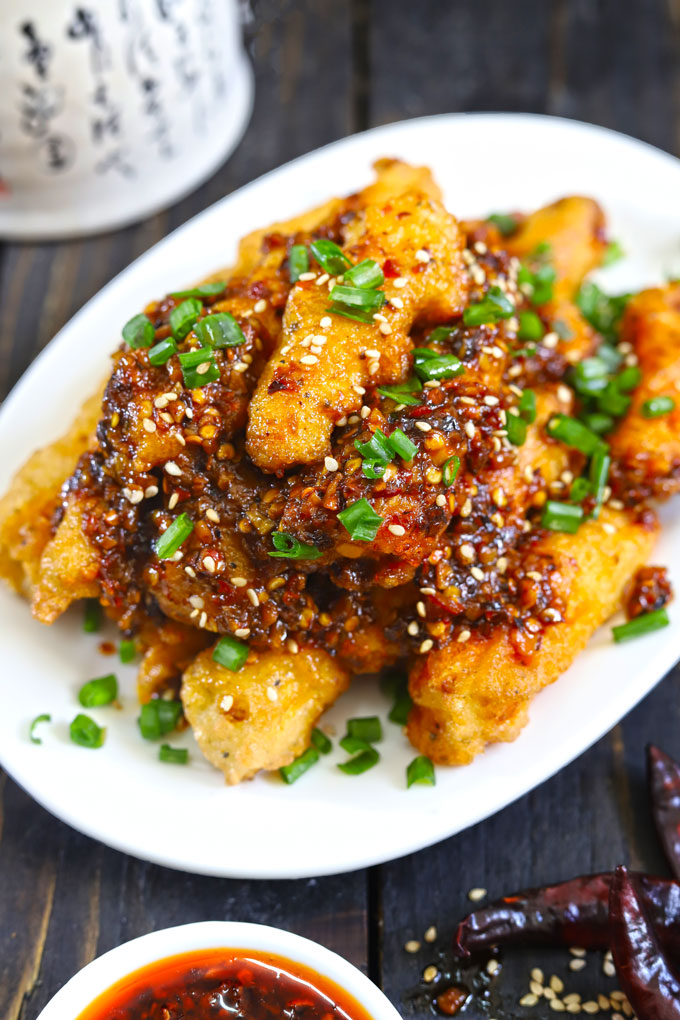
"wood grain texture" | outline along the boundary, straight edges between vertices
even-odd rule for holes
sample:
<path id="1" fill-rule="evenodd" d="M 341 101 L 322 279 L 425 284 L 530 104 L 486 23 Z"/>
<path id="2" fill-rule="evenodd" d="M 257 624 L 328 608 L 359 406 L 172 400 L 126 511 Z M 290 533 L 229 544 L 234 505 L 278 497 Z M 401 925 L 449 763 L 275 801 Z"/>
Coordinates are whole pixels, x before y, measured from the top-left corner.
<path id="1" fill-rule="evenodd" d="M 487 0 L 253 0 L 247 35 L 256 77 L 256 100 L 252 120 L 239 150 L 202 188 L 168 210 L 124 230 L 69 243 L 9 245 L 0 248 L 0 390 L 3 396 L 53 335 L 108 280 L 168 232 L 233 189 L 293 157 L 356 130 L 405 117 L 460 110 L 522 110 L 558 114 L 618 128 L 676 153 L 680 143 L 680 0 Z M 627 862 L 666 874 L 651 824 L 644 781 L 644 745 L 649 739 L 680 756 L 680 671 L 676 670 L 608 736 L 549 782 L 483 824 L 418 854 L 354 875 L 298 882 L 241 882 L 190 876 L 140 862 L 95 843 L 48 815 L 9 779 L 0 777 L 0 1020 L 32 1020 L 65 980 L 92 957 L 138 934 L 185 921 L 221 918 L 273 923 L 316 939 L 342 953 L 379 981 L 406 1018 L 431 1016 L 432 988 L 418 982 L 424 966 L 444 959 L 456 921 L 470 909 L 467 890 L 483 885 L 493 897 L 517 888 Z M 568 977 L 569 986 L 587 997 L 607 986 L 595 956 L 580 976 L 566 971 L 566 953 L 507 953 L 500 977 L 493 982 L 490 1012 L 473 1005 L 465 1014 L 471 1020 L 487 1016 L 504 1020 L 549 1014 L 517 1006 L 531 965 Z M 412 957 L 402 947 L 435 923 L 438 939 Z"/>

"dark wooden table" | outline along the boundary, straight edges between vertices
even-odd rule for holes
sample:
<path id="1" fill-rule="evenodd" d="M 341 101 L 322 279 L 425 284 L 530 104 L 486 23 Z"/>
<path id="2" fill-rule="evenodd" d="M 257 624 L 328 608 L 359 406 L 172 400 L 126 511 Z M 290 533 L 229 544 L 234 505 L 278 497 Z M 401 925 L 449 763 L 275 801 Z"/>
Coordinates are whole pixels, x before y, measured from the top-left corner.
<path id="1" fill-rule="evenodd" d="M 170 209 L 128 229 L 84 240 L 55 244 L 5 244 L 0 251 L 0 389 L 4 395 L 57 330 L 120 269 L 178 225 L 234 189 L 287 160 L 347 134 L 393 120 L 438 112 L 487 110 L 536 111 L 581 119 L 624 131 L 677 154 L 680 123 L 680 2 L 676 0 L 440 0 L 256 0 L 248 28 L 257 89 L 253 117 L 239 150 L 199 191 Z M 1 1020 L 32 1020 L 64 981 L 93 957 L 134 936 L 170 925 L 202 919 L 241 919 L 278 925 L 316 939 L 346 956 L 378 982 L 405 1015 L 424 1017 L 431 1009 L 417 991 L 420 973 L 447 945 L 456 920 L 468 910 L 467 890 L 483 885 L 493 897 L 519 887 L 627 862 L 663 873 L 663 864 L 651 829 L 643 777 L 644 745 L 652 739 L 673 752 L 680 753 L 680 670 L 676 669 L 627 719 L 558 776 L 491 819 L 458 836 L 411 857 L 355 874 L 297 882 L 251 882 L 192 877 L 128 858 L 82 836 L 47 814 L 7 777 L 0 776 L 0 1013 Z M 562 976 L 585 997 L 611 986 L 595 958 L 580 975 L 569 976 L 566 953 L 508 953 L 494 988 L 491 1017 L 547 1016 L 547 1007 L 527 1011 L 517 1005 L 534 962 Z M 436 924 L 438 941 L 409 956 L 402 946 Z M 6 698 L 16 678 L 6 677 Z M 484 1015 L 475 1004 L 466 1015 Z"/>

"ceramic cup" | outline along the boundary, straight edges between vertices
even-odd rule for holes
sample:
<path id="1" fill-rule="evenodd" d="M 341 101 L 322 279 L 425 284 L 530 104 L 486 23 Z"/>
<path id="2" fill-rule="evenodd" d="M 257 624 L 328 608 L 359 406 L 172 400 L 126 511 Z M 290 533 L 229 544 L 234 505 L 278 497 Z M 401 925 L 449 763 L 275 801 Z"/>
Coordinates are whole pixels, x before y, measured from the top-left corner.
<path id="1" fill-rule="evenodd" d="M 53 238 L 84 234 L 124 225 L 172 203 L 212 173 L 235 147 L 247 123 L 252 103 L 252 73 L 243 52 L 236 0 L 1 0 L 0 13 L 0 237 L 8 239 Z"/>
<path id="2" fill-rule="evenodd" d="M 73 1020 L 96 998 L 114 984 L 133 972 L 163 958 L 196 950 L 219 948 L 250 950 L 275 954 L 304 965 L 337 984 L 359 1002 L 374 1020 L 401 1020 L 398 1013 L 380 989 L 348 961 L 315 942 L 280 929 L 252 923 L 210 921 L 194 923 L 153 932 L 119 946 L 93 961 L 72 977 L 44 1008 L 37 1020 Z"/>

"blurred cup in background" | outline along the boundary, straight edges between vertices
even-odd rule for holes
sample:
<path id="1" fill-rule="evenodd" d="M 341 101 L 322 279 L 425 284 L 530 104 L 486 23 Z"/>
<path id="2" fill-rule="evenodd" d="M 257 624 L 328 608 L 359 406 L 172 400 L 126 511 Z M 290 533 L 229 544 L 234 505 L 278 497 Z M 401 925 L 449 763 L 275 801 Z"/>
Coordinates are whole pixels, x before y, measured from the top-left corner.
<path id="1" fill-rule="evenodd" d="M 0 237 L 7 239 L 47 239 L 81 235 L 125 225 L 168 205 L 195 188 L 223 162 L 238 143 L 248 121 L 252 103 L 252 73 L 243 51 L 236 0 L 23 0 L 0 0 Z"/>

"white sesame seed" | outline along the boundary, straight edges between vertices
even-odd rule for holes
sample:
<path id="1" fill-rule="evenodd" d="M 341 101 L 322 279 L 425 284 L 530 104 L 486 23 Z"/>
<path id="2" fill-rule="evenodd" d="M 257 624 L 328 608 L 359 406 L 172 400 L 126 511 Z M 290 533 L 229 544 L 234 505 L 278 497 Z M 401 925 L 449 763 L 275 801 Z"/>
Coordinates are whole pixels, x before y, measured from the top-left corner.
<path id="1" fill-rule="evenodd" d="M 474 561 L 475 557 L 475 551 L 473 545 L 466 543 L 461 545 L 459 551 L 462 558 L 467 561 L 470 562 Z"/>
<path id="2" fill-rule="evenodd" d="M 390 335 L 392 332 L 392 327 L 387 323 L 381 323 L 379 326 L 379 331 L 384 335 Z"/>
<path id="3" fill-rule="evenodd" d="M 492 407 L 496 406 L 499 402 L 497 397 L 490 395 L 484 396 L 484 402 L 487 406 Z"/>
<path id="4" fill-rule="evenodd" d="M 229 579 L 231 584 L 235 587 L 239 588 L 246 587 L 248 583 L 246 578 L 238 576 L 234 576 Z"/>
<path id="5" fill-rule="evenodd" d="M 266 690 L 267 698 L 272 702 L 278 702 L 278 693 L 274 687 L 268 686 Z"/>
<path id="6" fill-rule="evenodd" d="M 211 366 L 211 361 L 206 361 L 196 366 L 196 373 L 200 375 L 206 374 L 209 370 Z"/>
<path id="7" fill-rule="evenodd" d="M 388 530 L 394 535 L 400 537 L 406 534 L 405 529 L 402 525 L 395 524 L 388 525 Z"/>
<path id="8" fill-rule="evenodd" d="M 470 570 L 471 575 L 477 580 L 481 582 L 485 579 L 485 575 L 483 570 L 476 566 L 472 566 Z"/>
<path id="9" fill-rule="evenodd" d="M 145 489 L 144 494 L 145 498 L 151 498 L 157 495 L 159 490 L 157 486 L 152 484 Z"/>
<path id="10" fill-rule="evenodd" d="M 423 432 L 427 432 L 431 431 L 431 426 L 428 422 L 418 421 L 414 424 L 416 428 Z"/>
<path id="11" fill-rule="evenodd" d="M 566 1011 L 566 1007 L 560 998 L 555 998 L 550 1001 L 550 1008 L 554 1011 L 561 1012 Z"/>
<path id="12" fill-rule="evenodd" d="M 425 264 L 429 263 L 431 256 L 427 250 L 423 249 L 418 249 L 415 253 L 415 258 L 417 262 Z"/>
<path id="13" fill-rule="evenodd" d="M 355 414 L 352 414 L 348 419 L 348 423 L 351 424 L 355 424 L 359 422 L 360 420 L 359 416 Z"/>
<path id="14" fill-rule="evenodd" d="M 292 654 L 297 654 L 299 651 L 299 646 L 297 641 L 291 638 L 286 642 L 288 651 Z"/>
<path id="15" fill-rule="evenodd" d="M 212 508 L 208 508 L 205 512 L 205 516 L 211 521 L 215 523 L 219 523 L 220 519 L 216 511 Z"/>
<path id="16" fill-rule="evenodd" d="M 543 984 L 532 980 L 529 984 L 530 991 L 536 995 L 540 998 L 543 994 L 544 989 Z"/>
<path id="17" fill-rule="evenodd" d="M 157 397 L 154 401 L 154 406 L 159 409 L 162 409 L 167 406 L 168 402 L 169 402 L 166 396 L 164 394 Z"/>
<path id="18" fill-rule="evenodd" d="M 370 407 L 363 405 L 360 411 L 360 415 L 362 419 L 366 419 L 370 415 L 371 411 Z"/>
<path id="19" fill-rule="evenodd" d="M 470 439 L 474 438 L 476 432 L 475 425 L 471 421 L 467 421 L 464 426 L 464 430 L 466 434 Z"/>
<path id="20" fill-rule="evenodd" d="M 399 296 L 395 296 L 389 299 L 389 304 L 396 308 L 400 310 L 404 308 L 404 302 Z"/>
<path id="21" fill-rule="evenodd" d="M 321 286 L 327 282 L 330 278 L 329 274 L 325 273 L 316 279 L 316 285 Z"/>
<path id="22" fill-rule="evenodd" d="M 538 998 L 535 994 L 531 993 L 527 993 L 519 999 L 519 1005 L 524 1006 L 535 1006 L 538 1002 Z"/>
<path id="23" fill-rule="evenodd" d="M 251 634 L 250 628 L 247 627 L 243 628 L 237 628 L 234 633 L 236 637 L 241 638 L 246 638 Z"/>
<path id="24" fill-rule="evenodd" d="M 189 576 L 193 578 L 196 578 L 196 574 L 193 568 L 192 567 L 188 565 L 184 567 L 185 573 Z"/>
<path id="25" fill-rule="evenodd" d="M 586 960 L 578 958 L 573 958 L 569 963 L 569 969 L 576 972 L 580 971 L 585 968 L 586 964 Z"/>
<path id="26" fill-rule="evenodd" d="M 436 979 L 438 972 L 437 967 L 433 965 L 429 965 L 423 972 L 423 979 L 426 983 L 430 983 Z"/>
<path id="27" fill-rule="evenodd" d="M 542 341 L 542 345 L 550 349 L 556 348 L 559 342 L 559 335 L 555 332 L 549 332 L 544 335 Z"/>
<path id="28" fill-rule="evenodd" d="M 514 364 L 507 370 L 507 374 L 509 378 L 516 378 L 522 374 L 522 367 L 518 364 Z"/>
<path id="29" fill-rule="evenodd" d="M 612 535 L 616 534 L 616 527 L 612 524 L 608 522 L 604 522 L 602 526 L 604 531 L 608 534 Z"/>
<path id="30" fill-rule="evenodd" d="M 357 395 L 361 396 L 365 395 L 366 391 L 364 387 L 354 384 L 356 385 L 352 385 L 352 389 Z"/>
<path id="31" fill-rule="evenodd" d="M 462 396 L 458 398 L 459 403 L 463 404 L 467 406 L 476 406 L 476 402 L 473 398 L 466 396 Z"/>
<path id="32" fill-rule="evenodd" d="M 468 893 L 468 899 L 473 902 L 477 902 L 483 900 L 487 895 L 487 890 L 482 887 L 475 887 L 470 889 Z"/>
<path id="33" fill-rule="evenodd" d="M 181 470 L 178 466 L 174 461 L 169 461 L 165 463 L 164 468 L 167 473 L 172 476 L 178 477 L 182 474 Z"/>
<path id="34" fill-rule="evenodd" d="M 493 958 L 488 961 L 486 968 L 487 973 L 492 976 L 496 974 L 500 969 L 500 964 L 498 960 Z"/>
<path id="35" fill-rule="evenodd" d="M 559 402 L 566 404 L 571 403 L 572 395 L 572 391 L 565 384 L 560 384 L 557 388 L 557 397 Z"/>
<path id="36" fill-rule="evenodd" d="M 591 1014 L 596 1014 L 600 1011 L 600 1007 L 598 1002 L 591 1000 L 582 1003 L 582 1009 L 584 1013 Z"/>
<path id="37" fill-rule="evenodd" d="M 347 423 L 347 417 L 343 416 L 336 421 L 336 426 L 341 427 L 346 425 Z"/>
<path id="38" fill-rule="evenodd" d="M 318 357 L 312 354 L 308 354 L 303 356 L 300 360 L 301 364 L 309 366 L 316 364 L 318 361 Z"/>
<path id="39" fill-rule="evenodd" d="M 465 643 L 470 639 L 471 635 L 471 631 L 466 629 L 459 633 L 457 640 L 460 643 Z"/>
<path id="40" fill-rule="evenodd" d="M 460 511 L 460 516 L 465 518 L 470 516 L 472 511 L 472 507 L 471 498 L 467 497 Z"/>
<path id="41" fill-rule="evenodd" d="M 320 321 L 320 328 L 329 328 L 332 324 L 332 320 L 330 316 L 324 316 Z"/>
<path id="42" fill-rule="evenodd" d="M 204 601 L 202 597 L 198 595 L 191 595 L 188 600 L 191 605 L 195 608 L 200 610 L 204 608 Z"/>
<path id="43" fill-rule="evenodd" d="M 234 362 L 231 366 L 232 370 L 238 373 L 242 373 L 248 370 L 248 365 L 244 360 L 239 360 Z M 199 366 L 200 369 L 203 366 Z"/>
<path id="44" fill-rule="evenodd" d="M 379 370 L 379 363 L 376 361 L 370 361 L 368 367 L 368 371 L 371 376 L 376 374 Z"/>
<path id="45" fill-rule="evenodd" d="M 330 472 L 336 472 L 339 467 L 338 461 L 334 458 L 330 456 L 326 456 L 324 462 L 326 469 Z"/>
<path id="46" fill-rule="evenodd" d="M 280 355 L 284 356 L 290 352 L 291 346 L 290 344 L 285 344 L 280 350 Z"/>
<path id="47" fill-rule="evenodd" d="M 368 359 L 376 359 L 374 360 L 380 359 L 380 352 L 373 349 L 364 351 L 365 355 Z"/>
<path id="48" fill-rule="evenodd" d="M 624 361 L 625 365 L 630 366 L 634 366 L 638 364 L 638 360 L 637 356 L 633 353 L 626 355 Z"/>
<path id="49" fill-rule="evenodd" d="M 417 622 L 413 621 L 408 624 L 407 633 L 411 636 L 416 636 L 419 631 L 419 626 Z"/>
<path id="50" fill-rule="evenodd" d="M 220 705 L 221 709 L 225 712 L 229 712 L 232 707 L 234 702 L 234 697 L 230 694 L 226 694 L 221 700 Z"/>
<path id="51" fill-rule="evenodd" d="M 421 618 L 425 618 L 427 614 L 425 603 L 420 599 L 416 604 L 416 610 L 418 614 Z"/>
<path id="52" fill-rule="evenodd" d="M 411 954 L 415 954 L 420 950 L 421 946 L 420 942 L 416 940 L 410 940 L 405 943 L 404 947 L 405 951 Z"/>
<path id="53" fill-rule="evenodd" d="M 549 982 L 550 986 L 557 994 L 561 994 L 564 990 L 564 984 L 562 980 L 556 975 L 552 975 Z"/>
<path id="54" fill-rule="evenodd" d="M 134 505 L 140 503 L 144 498 L 144 492 L 140 489 L 123 488 L 123 493 L 129 502 Z"/>
<path id="55" fill-rule="evenodd" d="M 306 282 L 314 280 L 316 278 L 316 274 L 313 272 L 305 272 L 298 275 L 298 280 L 301 281 Z"/>
<path id="56" fill-rule="evenodd" d="M 437 931 L 436 927 L 432 924 L 425 932 L 423 937 L 425 942 L 430 943 L 434 942 L 437 937 Z"/>
<path id="57" fill-rule="evenodd" d="M 601 1009 L 606 1010 L 610 1010 L 610 1002 L 607 996 L 599 992 L 597 1001 Z"/>
<path id="58" fill-rule="evenodd" d="M 435 502 L 437 506 L 442 507 L 446 505 L 447 501 L 445 495 L 440 493 L 436 498 Z"/>
<path id="59" fill-rule="evenodd" d="M 420 587 L 420 593 L 427 596 L 432 596 L 436 595 L 436 589 L 432 587 Z"/>
<path id="60" fill-rule="evenodd" d="M 420 646 L 419 649 L 420 654 L 425 654 L 429 652 L 433 648 L 434 644 L 433 640 L 428 638 L 423 641 Z"/>
<path id="61" fill-rule="evenodd" d="M 608 503 L 609 507 L 615 510 L 621 510 L 625 507 L 622 501 L 617 499 L 610 499 Z"/>
<path id="62" fill-rule="evenodd" d="M 255 313 L 261 313 L 265 311 L 267 306 L 267 302 L 263 299 L 261 299 L 256 302 L 253 309 Z"/>
<path id="63" fill-rule="evenodd" d="M 209 555 L 205 555 L 202 560 L 203 566 L 209 573 L 214 574 L 216 571 L 216 563 L 214 558 Z"/>
<path id="64" fill-rule="evenodd" d="M 207 623 L 208 617 L 207 612 L 203 611 L 201 614 L 199 621 L 199 628 L 204 629 Z"/>
<path id="65" fill-rule="evenodd" d="M 168 501 L 168 507 L 170 510 L 174 509 L 177 504 L 179 500 L 179 496 L 177 492 L 173 492 L 170 497 Z"/>
<path id="66" fill-rule="evenodd" d="M 537 967 L 532 969 L 531 974 L 531 979 L 543 985 L 544 979 L 544 972 L 539 968 Z"/>
<path id="67" fill-rule="evenodd" d="M 314 346 L 311 346 L 310 350 L 312 354 L 317 355 L 321 354 L 323 349 L 321 346 L 317 346 L 313 345 Z"/>
<path id="68" fill-rule="evenodd" d="M 403 277 L 399 277 L 392 280 L 392 284 L 395 288 L 400 289 L 404 288 L 407 284 L 407 279 Z"/>
<path id="69" fill-rule="evenodd" d="M 143 426 L 145 430 L 149 433 L 155 433 L 157 428 L 155 423 L 152 419 L 144 418 L 143 421 Z"/>
<path id="70" fill-rule="evenodd" d="M 388 321 L 385 315 L 381 313 L 377 312 L 372 315 L 373 320 L 377 322 L 383 322 L 383 323 Z"/>
<path id="71" fill-rule="evenodd" d="M 257 594 L 253 588 L 247 588 L 247 595 L 251 603 L 254 607 L 258 607 L 260 603 L 259 598 Z"/>

